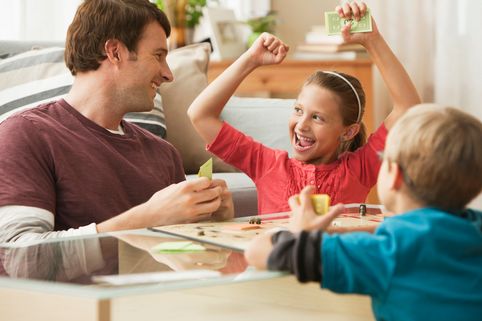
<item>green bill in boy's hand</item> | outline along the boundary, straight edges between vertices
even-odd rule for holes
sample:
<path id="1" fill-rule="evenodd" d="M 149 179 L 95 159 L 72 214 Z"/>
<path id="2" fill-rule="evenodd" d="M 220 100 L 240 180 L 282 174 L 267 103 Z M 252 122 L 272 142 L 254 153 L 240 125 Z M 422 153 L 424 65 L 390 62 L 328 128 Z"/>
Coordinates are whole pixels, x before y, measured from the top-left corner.
<path id="1" fill-rule="evenodd" d="M 366 13 L 358 22 L 354 19 L 346 19 L 340 18 L 336 11 L 325 12 L 325 27 L 328 35 L 332 35 L 341 34 L 342 27 L 351 22 L 351 28 L 350 33 L 371 32 L 372 28 L 371 15 L 368 9 Z"/>
<path id="2" fill-rule="evenodd" d="M 207 161 L 202 165 L 201 166 L 198 173 L 198 177 L 206 177 L 212 180 L 213 165 L 213 161 L 211 157 L 208 161 Z"/>

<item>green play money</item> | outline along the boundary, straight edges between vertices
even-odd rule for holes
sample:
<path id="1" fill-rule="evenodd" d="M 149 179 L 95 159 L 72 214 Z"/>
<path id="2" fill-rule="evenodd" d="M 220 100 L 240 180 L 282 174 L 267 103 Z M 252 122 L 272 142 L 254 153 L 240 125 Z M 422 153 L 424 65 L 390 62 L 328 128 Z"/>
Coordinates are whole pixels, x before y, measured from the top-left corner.
<path id="1" fill-rule="evenodd" d="M 351 28 L 350 33 L 372 32 L 371 14 L 368 9 L 364 16 L 358 21 L 354 19 L 348 19 L 340 18 L 336 11 L 325 12 L 325 27 L 328 35 L 334 35 L 341 34 L 342 27 L 348 24 L 351 24 Z"/>
<path id="2" fill-rule="evenodd" d="M 198 173 L 198 177 L 206 177 L 212 180 L 213 165 L 213 161 L 211 157 L 208 161 L 207 161 L 202 165 L 201 166 Z"/>

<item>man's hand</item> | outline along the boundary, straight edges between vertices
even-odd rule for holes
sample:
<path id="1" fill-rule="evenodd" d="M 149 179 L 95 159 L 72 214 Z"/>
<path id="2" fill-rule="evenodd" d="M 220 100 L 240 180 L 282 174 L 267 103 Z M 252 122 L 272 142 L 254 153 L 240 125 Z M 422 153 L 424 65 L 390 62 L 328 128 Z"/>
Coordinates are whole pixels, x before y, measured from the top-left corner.
<path id="1" fill-rule="evenodd" d="M 246 53 L 249 56 L 249 60 L 253 63 L 258 66 L 276 64 L 278 64 L 282 62 L 286 56 L 290 48 L 278 38 L 268 33 L 262 33 L 249 49 Z"/>
<path id="2" fill-rule="evenodd" d="M 208 178 L 202 177 L 187 181 L 181 182 L 177 184 L 173 184 L 155 193 L 145 204 L 146 214 L 151 219 L 151 223 L 146 226 L 164 225 L 195 222 L 211 218 L 212 213 L 218 210 L 222 203 L 222 199 L 223 187 L 219 185 L 212 186 L 211 182 Z"/>
<path id="3" fill-rule="evenodd" d="M 218 209 L 211 215 L 214 220 L 220 221 L 232 219 L 234 216 L 234 206 L 232 197 L 232 193 L 228 189 L 225 181 L 220 179 L 213 179 L 211 182 L 211 188 L 216 187 L 221 187 L 221 204 Z"/>
<path id="4" fill-rule="evenodd" d="M 290 224 L 289 228 L 294 234 L 302 231 L 326 230 L 334 219 L 343 212 L 343 205 L 339 204 L 331 208 L 327 213 L 320 216 L 315 213 L 310 197 L 314 190 L 314 186 L 306 186 L 299 195 L 292 196 L 289 200 L 289 204 L 292 211 L 292 215 L 290 219 Z"/>

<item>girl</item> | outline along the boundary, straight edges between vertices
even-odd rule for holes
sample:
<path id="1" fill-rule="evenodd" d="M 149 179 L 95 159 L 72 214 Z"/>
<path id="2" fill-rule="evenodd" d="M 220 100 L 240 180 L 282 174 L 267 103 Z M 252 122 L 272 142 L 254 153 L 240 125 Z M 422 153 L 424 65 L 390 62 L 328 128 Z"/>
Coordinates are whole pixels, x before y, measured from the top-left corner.
<path id="1" fill-rule="evenodd" d="M 317 193 L 329 194 L 333 204 L 363 202 L 371 188 L 375 185 L 380 163 L 376 152 L 384 149 L 387 132 L 401 115 L 410 107 L 420 102 L 418 94 L 408 75 L 380 34 L 374 21 L 372 20 L 373 32 L 350 34 L 350 24 L 341 29 L 346 43 L 360 43 L 366 48 L 382 75 L 393 101 L 393 110 L 380 127 L 365 143 L 365 130 L 362 122 L 365 100 L 365 95 L 358 80 L 348 75 L 330 71 L 317 71 L 306 81 L 297 99 L 289 123 L 289 129 L 294 158 L 289 158 L 286 151 L 274 150 L 254 141 L 221 120 L 220 115 L 224 106 L 246 76 L 256 68 L 265 65 L 282 63 L 289 49 L 281 40 L 267 33 L 262 34 L 252 46 L 201 93 L 190 106 L 188 114 L 195 128 L 207 144 L 207 149 L 225 161 L 237 167 L 253 179 L 258 189 L 258 209 L 260 214 L 289 211 L 288 199 L 307 185 L 314 185 Z M 354 2 L 335 8 L 341 18 L 359 20 L 367 12 L 366 4 Z"/>

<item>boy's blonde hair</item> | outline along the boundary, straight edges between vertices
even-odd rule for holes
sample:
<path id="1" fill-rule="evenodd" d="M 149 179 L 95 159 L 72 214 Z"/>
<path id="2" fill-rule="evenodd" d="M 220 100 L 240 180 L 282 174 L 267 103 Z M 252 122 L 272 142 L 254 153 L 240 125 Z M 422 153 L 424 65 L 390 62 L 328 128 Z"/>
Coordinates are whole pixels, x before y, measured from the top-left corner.
<path id="1" fill-rule="evenodd" d="M 436 207 L 451 212 L 456 212 L 465 208 L 469 202 L 481 192 L 482 188 L 482 123 L 476 118 L 457 109 L 430 104 L 424 104 L 411 109 L 399 120 L 390 132 L 387 139 L 385 153 L 388 160 L 397 163 L 403 172 L 405 182 L 412 196 L 428 206 Z"/>

